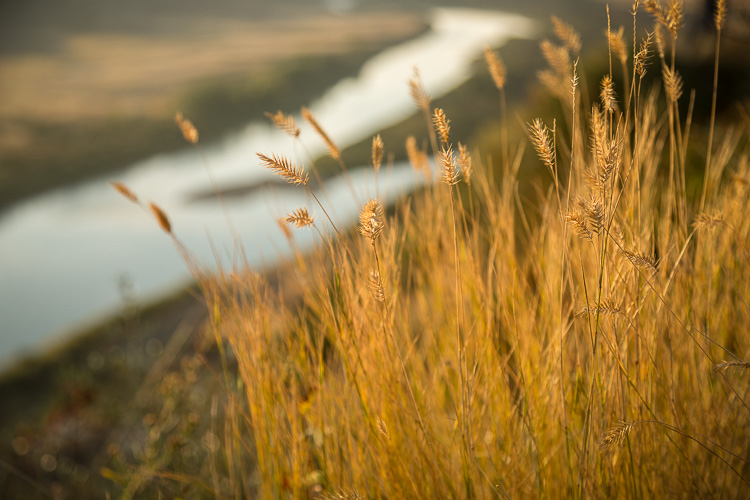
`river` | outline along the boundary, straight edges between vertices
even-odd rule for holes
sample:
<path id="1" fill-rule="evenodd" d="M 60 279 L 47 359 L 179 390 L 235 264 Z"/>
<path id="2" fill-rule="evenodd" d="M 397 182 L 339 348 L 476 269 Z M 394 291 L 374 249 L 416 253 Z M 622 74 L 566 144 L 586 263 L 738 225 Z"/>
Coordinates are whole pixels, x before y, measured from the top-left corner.
<path id="1" fill-rule="evenodd" d="M 115 192 L 108 183 L 119 179 L 145 200 L 157 202 L 169 216 L 176 234 L 204 266 L 214 266 L 218 260 L 230 267 L 237 245 L 229 226 L 235 227 L 249 264 L 256 268 L 271 266 L 288 255 L 288 245 L 275 221 L 292 210 L 306 205 L 322 222 L 323 214 L 307 198 L 303 189 L 277 188 L 259 190 L 225 199 L 231 225 L 219 204 L 211 200 L 195 201 L 195 194 L 212 190 L 205 165 L 195 150 L 188 148 L 181 152 L 157 156 L 135 164 L 119 174 L 52 191 L 20 203 L 0 213 L 0 364 L 59 342 L 77 330 L 112 316 L 123 306 L 122 280 L 132 284 L 139 303 L 149 303 L 188 284 L 191 276 L 170 241 L 147 215 Z M 424 35 L 383 51 L 366 62 L 357 78 L 343 79 L 308 107 L 341 149 L 415 113 L 407 83 L 416 65 L 430 94 L 436 98 L 463 84 L 471 75 L 471 67 L 486 45 L 500 46 L 512 38 L 533 37 L 536 27 L 528 18 L 497 12 L 456 9 L 434 9 L 430 16 L 430 28 Z M 306 164 L 307 154 L 299 143 L 261 120 L 204 149 L 212 173 L 221 188 L 270 181 L 272 174 L 257 163 L 256 152 L 282 154 Z M 396 200 L 425 181 L 404 163 L 381 169 L 377 189 L 371 168 L 351 169 L 353 189 L 340 177 L 328 179 L 322 201 L 340 226 L 352 224 L 361 205 L 378 191 L 384 201 Z M 323 142 L 297 116 L 302 141 L 314 158 L 326 152 Z M 300 247 L 308 248 L 316 242 L 313 231 L 304 230 L 294 233 Z"/>

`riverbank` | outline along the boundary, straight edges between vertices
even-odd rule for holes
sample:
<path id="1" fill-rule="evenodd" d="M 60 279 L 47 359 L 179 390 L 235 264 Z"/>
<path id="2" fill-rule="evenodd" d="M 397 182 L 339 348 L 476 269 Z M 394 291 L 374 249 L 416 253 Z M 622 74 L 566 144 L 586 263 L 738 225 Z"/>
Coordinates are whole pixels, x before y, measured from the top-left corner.
<path id="1" fill-rule="evenodd" d="M 209 144 L 264 113 L 281 108 L 295 110 L 344 77 L 354 75 L 363 62 L 384 48 L 421 34 L 427 27 L 419 14 L 396 10 L 361 13 L 340 17 L 312 10 L 308 18 L 300 15 L 287 19 L 272 15 L 250 20 L 218 20 L 205 24 L 216 32 L 202 32 L 194 27 L 159 35 L 137 33 L 124 36 L 117 33 L 67 33 L 51 53 L 7 52 L 0 54 L 0 92 L 5 96 L 0 107 L 0 209 L 45 190 L 116 171 L 145 158 L 185 147 L 172 119 L 178 109 L 199 125 L 202 142 Z"/>

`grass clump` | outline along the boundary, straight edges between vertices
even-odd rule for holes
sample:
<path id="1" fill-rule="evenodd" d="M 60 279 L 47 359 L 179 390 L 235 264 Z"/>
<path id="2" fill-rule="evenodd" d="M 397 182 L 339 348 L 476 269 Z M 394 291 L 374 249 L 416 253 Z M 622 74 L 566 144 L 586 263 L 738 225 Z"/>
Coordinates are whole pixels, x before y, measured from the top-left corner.
<path id="1" fill-rule="evenodd" d="M 424 137 L 405 140 L 415 168 L 429 176 L 419 142 L 431 143 L 442 180 L 387 213 L 378 199 L 369 200 L 360 213 L 359 234 L 339 234 L 331 240 L 304 207 L 287 216 L 286 223 L 319 230 L 324 243 L 300 263 L 294 282 L 274 284 L 243 268 L 209 277 L 196 271 L 212 315 L 209 327 L 225 357 L 222 379 L 225 395 L 213 410 L 211 440 L 203 446 L 211 461 L 200 476 L 179 474 L 179 463 L 144 462 L 125 491 L 174 491 L 175 484 L 224 497 L 383 498 L 747 496 L 750 491 L 750 444 L 747 369 L 750 221 L 743 212 L 750 204 L 748 151 L 737 146 L 747 131 L 731 127 L 714 151 L 709 143 L 702 194 L 696 198 L 685 188 L 692 117 L 680 115 L 682 81 L 674 68 L 682 2 L 634 2 L 632 55 L 623 32 L 607 29 L 610 54 L 625 70 L 619 90 L 610 69 L 590 98 L 579 89 L 578 38 L 572 27 L 554 18 L 561 46 L 546 40 L 541 46 L 552 68 L 539 76 L 553 86 L 564 114 L 550 126 L 537 119 L 530 122 L 528 135 L 548 174 L 533 203 L 520 197 L 517 178 L 524 147 L 502 143 L 503 161 L 495 168 L 471 157 L 464 145 L 451 143 L 449 120 L 442 109 L 433 109 L 416 73 L 410 87 L 427 125 Z M 261 160 L 288 181 L 310 191 L 304 169 L 283 158 L 262 155 Z M 489 72 L 502 93 L 501 60 L 488 50 Z M 640 36 L 636 20 L 644 8 L 658 23 Z M 373 142 L 373 163 L 379 168 L 385 146 L 378 136 Z M 642 88 L 645 72 L 662 76 L 662 86 Z M 280 115 L 271 115 L 283 127 L 294 130 Z M 152 207 L 164 229 L 167 216 Z M 329 137 L 331 155 L 338 151 Z"/>

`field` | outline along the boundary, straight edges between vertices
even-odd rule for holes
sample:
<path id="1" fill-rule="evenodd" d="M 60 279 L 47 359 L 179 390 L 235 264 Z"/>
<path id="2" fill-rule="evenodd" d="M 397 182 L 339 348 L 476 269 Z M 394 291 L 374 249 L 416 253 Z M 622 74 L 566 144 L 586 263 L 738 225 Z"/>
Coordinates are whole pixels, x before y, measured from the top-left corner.
<path id="1" fill-rule="evenodd" d="M 137 6 L 123 7 L 123 20 L 113 26 L 105 23 L 78 30 L 68 26 L 69 13 L 59 12 L 59 25 L 43 16 L 32 22 L 10 11 L 0 52 L 0 173 L 0 209 L 45 190 L 117 171 L 139 160 L 184 146 L 171 120 L 178 109 L 201 121 L 204 140 L 211 142 L 246 124 L 249 117 L 260 117 L 270 107 L 304 105 L 340 79 L 355 72 L 364 60 L 384 47 L 419 34 L 426 28 L 419 15 L 401 10 L 384 10 L 338 17 L 303 4 L 290 11 L 277 7 L 266 12 L 256 7 L 252 18 L 229 11 L 212 13 L 216 18 L 200 18 L 200 5 L 183 6 L 181 16 L 151 16 L 152 27 L 142 20 L 127 21 Z M 100 17 L 106 20 L 115 17 L 116 11 Z"/>
<path id="2" fill-rule="evenodd" d="M 311 255 L 300 255 L 278 272 L 255 273 L 241 264 L 211 276 L 197 266 L 158 206 L 143 203 L 126 186 L 116 185 L 121 194 L 147 209 L 194 274 L 208 317 L 199 335 L 193 318 L 172 337 L 150 345 L 157 359 L 135 397 L 141 412 L 106 436 L 93 468 L 76 460 L 75 440 L 54 429 L 55 422 L 76 422 L 75 411 L 86 412 L 89 393 L 71 391 L 63 418 L 46 421 L 47 441 L 31 428 L 13 435 L 14 462 L 3 461 L 10 492 L 38 493 L 37 489 L 96 496 L 98 491 L 124 498 L 565 498 L 744 498 L 750 494 L 749 358 L 750 242 L 750 156 L 748 103 L 740 101 L 728 112 L 720 73 L 726 12 L 722 1 L 710 30 L 714 55 L 708 71 L 681 66 L 682 2 L 638 2 L 623 31 L 605 25 L 607 36 L 591 61 L 573 26 L 553 20 L 555 38 L 540 45 L 549 67 L 538 75 L 548 95 L 531 94 L 540 117 L 510 115 L 507 84 L 517 78 L 491 48 L 486 51 L 484 81 L 496 91 L 490 108 L 495 117 L 473 131 L 471 148 L 457 138 L 452 115 L 466 135 L 468 114 L 457 109 L 462 99 L 432 102 L 415 76 L 410 82 L 417 117 L 351 149 L 366 149 L 376 173 L 388 155 L 407 156 L 416 170 L 437 181 L 390 208 L 373 198 L 363 207 L 356 231 L 336 227 L 316 198 L 281 221 L 293 251 L 296 231 L 318 231 L 321 243 Z M 310 166 L 260 150 L 259 159 L 298 190 L 307 191 Z M 341 159 L 330 138 L 331 157 Z M 188 140 L 192 124 L 181 123 Z"/>

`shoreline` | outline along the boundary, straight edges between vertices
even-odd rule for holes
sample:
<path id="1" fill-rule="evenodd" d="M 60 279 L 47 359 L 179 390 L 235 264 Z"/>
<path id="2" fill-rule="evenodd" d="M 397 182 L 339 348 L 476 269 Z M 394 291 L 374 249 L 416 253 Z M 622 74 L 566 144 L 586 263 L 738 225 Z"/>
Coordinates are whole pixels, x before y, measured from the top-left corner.
<path id="1" fill-rule="evenodd" d="M 0 178 L 0 213 L 46 192 L 121 170 L 151 156 L 177 151 L 187 146 L 172 119 L 179 110 L 198 127 L 203 145 L 215 142 L 254 119 L 263 118 L 263 112 L 298 108 L 321 94 L 334 83 L 356 73 L 365 61 L 386 48 L 414 38 L 424 33 L 429 27 L 419 16 L 411 14 L 391 31 L 382 28 L 380 37 L 374 31 L 366 35 L 345 34 L 326 46 L 307 48 L 302 44 L 302 53 L 295 55 L 281 53 L 276 60 L 260 59 L 253 64 L 233 65 L 231 60 L 179 85 L 170 86 L 160 103 L 143 112 L 123 112 L 116 109 L 117 101 L 110 103 L 116 107 L 101 116 L 56 117 L 51 111 L 48 117 L 37 112 L 21 118 L 13 114 L 0 114 L 0 161 L 3 165 Z M 125 92 L 131 101 L 141 93 L 144 100 L 154 99 L 146 89 Z M 83 110 L 88 109 L 84 101 L 79 107 Z M 396 11 L 386 14 L 395 17 Z"/>

